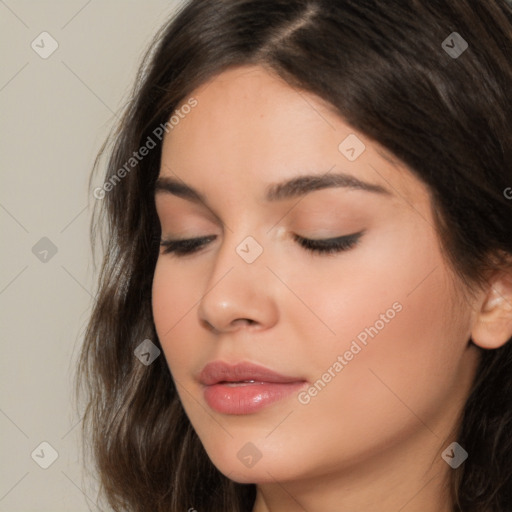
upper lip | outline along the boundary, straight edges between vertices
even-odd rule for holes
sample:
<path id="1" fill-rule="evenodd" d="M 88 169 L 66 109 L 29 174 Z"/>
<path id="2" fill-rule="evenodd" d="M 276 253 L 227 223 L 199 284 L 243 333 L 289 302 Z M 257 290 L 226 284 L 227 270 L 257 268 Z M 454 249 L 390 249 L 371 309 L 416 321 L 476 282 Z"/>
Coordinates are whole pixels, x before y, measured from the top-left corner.
<path id="1" fill-rule="evenodd" d="M 199 374 L 199 381 L 204 385 L 211 385 L 223 382 L 240 382 L 249 381 L 275 383 L 287 383 L 304 381 L 303 379 L 281 375 L 265 367 L 251 363 L 244 362 L 231 365 L 221 361 L 217 361 L 207 364 Z"/>

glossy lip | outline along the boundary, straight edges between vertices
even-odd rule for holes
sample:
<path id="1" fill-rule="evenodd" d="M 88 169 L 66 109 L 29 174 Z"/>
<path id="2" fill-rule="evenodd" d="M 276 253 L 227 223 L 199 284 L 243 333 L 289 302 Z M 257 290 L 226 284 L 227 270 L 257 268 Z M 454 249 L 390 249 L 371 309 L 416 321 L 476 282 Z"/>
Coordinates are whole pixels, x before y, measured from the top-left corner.
<path id="1" fill-rule="evenodd" d="M 199 380 L 203 386 L 203 394 L 206 402 L 213 410 L 225 414 L 249 414 L 257 411 L 275 402 L 285 398 L 305 385 L 306 381 L 300 378 L 284 376 L 262 366 L 244 362 L 232 365 L 220 361 L 216 361 L 205 366 L 199 375 Z"/>
<path id="2" fill-rule="evenodd" d="M 244 362 L 231 365 L 221 361 L 216 361 L 206 365 L 199 375 L 199 379 L 202 384 L 207 386 L 223 382 L 240 382 L 253 380 L 258 382 L 277 383 L 286 383 L 302 381 L 305 380 L 295 377 L 288 377 L 277 373 L 265 367 L 251 363 Z"/>

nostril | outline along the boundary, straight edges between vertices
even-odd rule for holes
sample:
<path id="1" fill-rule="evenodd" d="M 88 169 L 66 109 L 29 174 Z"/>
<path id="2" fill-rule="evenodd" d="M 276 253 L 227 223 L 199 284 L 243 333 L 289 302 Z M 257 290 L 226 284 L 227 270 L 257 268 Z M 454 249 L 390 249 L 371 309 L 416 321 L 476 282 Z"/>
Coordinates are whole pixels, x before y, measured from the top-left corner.
<path id="1" fill-rule="evenodd" d="M 231 327 L 236 327 L 241 323 L 249 325 L 257 324 L 257 322 L 251 319 L 245 318 L 239 318 L 229 323 Z M 212 332 L 217 334 L 221 332 L 222 330 L 223 329 L 218 329 L 208 321 L 204 319 L 200 319 L 200 322 L 203 327 Z"/>
<path id="2" fill-rule="evenodd" d="M 246 323 L 250 325 L 255 324 L 256 322 L 250 319 L 242 318 L 244 319 L 238 319 L 233 322 L 234 323 L 242 322 Z"/>
<path id="3" fill-rule="evenodd" d="M 208 330 L 214 332 L 216 332 L 216 328 L 209 322 L 207 320 L 201 319 L 200 322 L 204 328 L 205 327 Z"/>

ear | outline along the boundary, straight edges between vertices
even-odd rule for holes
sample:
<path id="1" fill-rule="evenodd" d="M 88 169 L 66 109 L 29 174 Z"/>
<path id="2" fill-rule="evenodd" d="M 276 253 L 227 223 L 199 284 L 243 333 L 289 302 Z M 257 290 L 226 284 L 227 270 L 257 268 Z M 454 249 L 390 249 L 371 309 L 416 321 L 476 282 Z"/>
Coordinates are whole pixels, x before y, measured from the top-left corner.
<path id="1" fill-rule="evenodd" d="M 512 336 L 512 271 L 508 273 L 500 271 L 490 282 L 473 326 L 471 338 L 474 344 L 484 349 L 495 349 L 504 345 Z"/>

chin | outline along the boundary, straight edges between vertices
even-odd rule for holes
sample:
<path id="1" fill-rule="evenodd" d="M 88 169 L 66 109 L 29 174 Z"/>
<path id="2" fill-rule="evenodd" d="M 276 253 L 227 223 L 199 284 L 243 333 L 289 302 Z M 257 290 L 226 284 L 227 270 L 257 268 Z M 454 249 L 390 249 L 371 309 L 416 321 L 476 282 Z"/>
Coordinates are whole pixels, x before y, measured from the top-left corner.
<path id="1" fill-rule="evenodd" d="M 273 454 L 265 453 L 264 447 L 260 450 L 251 442 L 237 442 L 226 448 L 226 451 L 220 452 L 217 445 L 213 451 L 208 453 L 210 459 L 217 469 L 228 478 L 238 483 L 245 484 L 253 483 L 258 484 L 280 481 L 284 481 L 291 478 L 298 469 L 303 470 L 303 466 L 292 462 L 297 460 L 292 454 L 286 455 L 286 451 L 279 447 L 272 447 Z M 267 452 L 271 449 L 268 446 Z"/>

